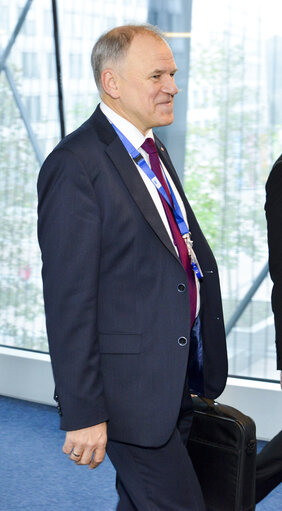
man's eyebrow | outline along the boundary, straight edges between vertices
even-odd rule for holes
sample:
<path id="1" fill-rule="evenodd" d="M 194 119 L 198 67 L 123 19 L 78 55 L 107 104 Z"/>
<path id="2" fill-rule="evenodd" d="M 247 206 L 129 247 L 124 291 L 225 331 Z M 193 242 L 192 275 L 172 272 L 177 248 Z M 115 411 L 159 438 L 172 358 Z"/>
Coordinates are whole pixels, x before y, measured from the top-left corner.
<path id="1" fill-rule="evenodd" d="M 156 69 L 149 74 L 153 74 L 151 75 L 155 74 L 163 74 L 167 72 L 167 70 L 163 69 Z M 171 71 L 169 72 L 172 73 L 176 73 L 178 70 L 177 66 L 176 68 L 175 68 Z"/>

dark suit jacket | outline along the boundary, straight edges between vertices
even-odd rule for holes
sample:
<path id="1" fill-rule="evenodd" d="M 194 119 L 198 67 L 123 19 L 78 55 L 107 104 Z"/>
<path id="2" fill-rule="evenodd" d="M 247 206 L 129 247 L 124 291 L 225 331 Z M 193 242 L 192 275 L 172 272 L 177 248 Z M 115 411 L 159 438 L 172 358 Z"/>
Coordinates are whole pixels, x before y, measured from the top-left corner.
<path id="1" fill-rule="evenodd" d="M 92 116 L 77 130 L 65 138 L 46 159 L 39 176 L 38 232 L 43 262 L 43 282 L 48 338 L 57 394 L 62 412 L 61 428 L 67 430 L 83 428 L 109 419 L 108 432 L 111 439 L 147 446 L 157 446 L 166 442 L 175 427 L 180 406 L 187 367 L 190 339 L 189 298 L 187 277 L 153 202 L 135 166 L 114 130 L 98 107 Z M 216 262 L 183 192 L 181 185 L 166 151 L 160 151 L 160 155 L 173 178 L 184 202 L 195 247 L 204 276 L 201 286 L 201 337 L 197 346 L 203 354 L 202 380 L 196 377 L 194 386 L 200 385 L 205 396 L 216 398 L 225 386 L 227 370 L 225 337 L 220 292 Z M 188 338 L 186 346 L 178 343 L 180 337 Z"/>
<path id="2" fill-rule="evenodd" d="M 266 201 L 265 206 L 268 234 L 269 258 L 269 269 L 272 280 L 274 284 L 272 294 L 272 306 L 274 314 L 276 337 L 277 359 L 277 369 L 282 370 L 282 154 L 274 165 L 271 171 L 266 184 Z"/>

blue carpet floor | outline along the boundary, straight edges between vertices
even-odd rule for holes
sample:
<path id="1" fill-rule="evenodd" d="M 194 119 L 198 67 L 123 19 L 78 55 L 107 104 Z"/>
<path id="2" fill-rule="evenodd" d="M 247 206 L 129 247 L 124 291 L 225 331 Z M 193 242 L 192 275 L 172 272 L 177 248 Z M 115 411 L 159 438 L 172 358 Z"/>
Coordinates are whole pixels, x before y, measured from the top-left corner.
<path id="1" fill-rule="evenodd" d="M 0 397 L 0 507 L 1 511 L 114 511 L 117 500 L 115 485 L 115 472 L 108 458 L 96 469 L 92 471 L 87 467 L 77 466 L 68 459 L 61 451 L 65 434 L 58 429 L 59 419 L 56 408 L 7 398 Z"/>
<path id="2" fill-rule="evenodd" d="M 64 439 L 64 432 L 58 429 L 59 420 L 56 408 L 13 399 L 0 396 L 0 511 L 114 511 L 117 503 L 117 497 L 115 489 L 115 475 L 114 470 L 108 458 L 94 471 L 90 471 L 87 467 L 75 466 L 61 451 Z M 282 483 L 273 492 L 257 505 L 256 511 L 282 511 Z"/>

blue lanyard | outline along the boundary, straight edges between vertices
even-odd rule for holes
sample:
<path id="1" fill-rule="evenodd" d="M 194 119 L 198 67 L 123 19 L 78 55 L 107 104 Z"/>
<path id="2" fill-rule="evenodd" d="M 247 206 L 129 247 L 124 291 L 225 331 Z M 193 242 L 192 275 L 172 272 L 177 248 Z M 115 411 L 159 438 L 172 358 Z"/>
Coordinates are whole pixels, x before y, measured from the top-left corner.
<path id="1" fill-rule="evenodd" d="M 191 260 L 191 264 L 194 271 L 199 280 L 202 280 L 203 275 L 192 247 L 192 243 L 188 226 L 184 219 L 182 212 L 168 179 L 167 181 L 173 204 L 173 208 L 169 198 L 164 188 L 155 174 L 146 162 L 143 157 L 125 136 L 111 121 L 109 121 L 119 137 L 121 141 L 132 158 L 141 168 L 159 192 L 164 198 L 172 210 L 176 222 L 179 228 L 181 234 L 185 239 Z M 189 241 L 187 242 L 187 237 Z"/>
<path id="2" fill-rule="evenodd" d="M 185 221 L 180 207 L 170 184 L 167 179 L 167 183 L 172 198 L 173 208 L 170 200 L 167 195 L 166 191 L 155 174 L 146 162 L 142 156 L 135 148 L 120 130 L 112 123 L 111 123 L 123 144 L 133 159 L 140 167 L 151 181 L 164 198 L 172 210 L 179 229 L 182 236 L 189 233 L 189 229 Z"/>

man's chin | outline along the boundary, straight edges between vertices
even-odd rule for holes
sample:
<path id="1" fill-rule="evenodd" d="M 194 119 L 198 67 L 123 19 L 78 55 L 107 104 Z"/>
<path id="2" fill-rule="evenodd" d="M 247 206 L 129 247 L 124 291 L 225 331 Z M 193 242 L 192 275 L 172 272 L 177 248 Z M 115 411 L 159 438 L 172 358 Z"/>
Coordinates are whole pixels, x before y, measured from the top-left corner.
<path id="1" fill-rule="evenodd" d="M 158 127 L 165 126 L 172 124 L 174 120 L 174 116 L 172 115 L 168 116 L 165 116 L 161 119 L 159 119 L 159 124 L 157 125 Z"/>

